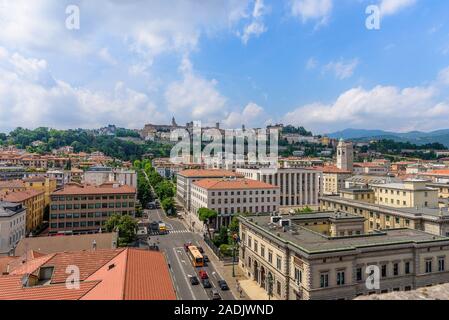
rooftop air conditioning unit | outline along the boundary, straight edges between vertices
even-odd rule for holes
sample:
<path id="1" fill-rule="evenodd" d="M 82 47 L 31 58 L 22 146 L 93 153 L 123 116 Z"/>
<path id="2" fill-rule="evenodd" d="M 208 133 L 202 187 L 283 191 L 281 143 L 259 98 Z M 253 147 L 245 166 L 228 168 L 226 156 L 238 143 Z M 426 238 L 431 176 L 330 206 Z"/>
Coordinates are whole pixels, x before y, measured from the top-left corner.
<path id="1" fill-rule="evenodd" d="M 270 220 L 271 220 L 271 223 L 275 223 L 275 224 L 279 222 L 282 218 L 279 216 L 272 216 Z"/>
<path id="2" fill-rule="evenodd" d="M 279 220 L 279 225 L 282 227 L 290 227 L 291 225 L 291 220 L 289 219 L 283 219 Z"/>

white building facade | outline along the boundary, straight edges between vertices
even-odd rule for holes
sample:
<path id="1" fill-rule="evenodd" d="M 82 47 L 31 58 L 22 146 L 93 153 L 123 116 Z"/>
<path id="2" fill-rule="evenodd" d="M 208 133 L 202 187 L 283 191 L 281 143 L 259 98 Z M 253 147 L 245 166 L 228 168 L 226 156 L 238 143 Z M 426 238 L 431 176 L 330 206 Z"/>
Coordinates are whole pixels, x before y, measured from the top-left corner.
<path id="1" fill-rule="evenodd" d="M 315 170 L 303 168 L 281 168 L 277 169 L 265 168 L 239 168 L 235 172 L 243 174 L 245 178 L 260 181 L 280 187 L 280 195 L 279 199 L 281 208 L 297 208 L 309 206 L 313 208 L 319 206 L 320 189 L 320 183 L 322 172 Z"/>
<path id="2" fill-rule="evenodd" d="M 4 255 L 8 255 L 16 246 L 21 239 L 25 236 L 26 222 L 26 208 L 19 204 L 15 204 L 4 202 L 0 202 L 0 256 Z"/>

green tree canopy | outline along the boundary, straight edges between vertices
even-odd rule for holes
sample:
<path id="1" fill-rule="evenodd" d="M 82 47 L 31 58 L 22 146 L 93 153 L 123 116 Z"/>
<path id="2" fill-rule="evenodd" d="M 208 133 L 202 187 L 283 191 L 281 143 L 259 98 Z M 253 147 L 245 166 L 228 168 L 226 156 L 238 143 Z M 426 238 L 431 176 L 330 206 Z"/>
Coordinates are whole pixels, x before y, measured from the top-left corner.
<path id="1" fill-rule="evenodd" d="M 137 225 L 137 221 L 132 217 L 128 215 L 120 215 L 114 214 L 116 215 L 111 216 L 106 223 L 105 227 L 108 232 L 118 231 L 119 241 L 119 246 L 125 246 L 134 241 L 136 236 Z"/>

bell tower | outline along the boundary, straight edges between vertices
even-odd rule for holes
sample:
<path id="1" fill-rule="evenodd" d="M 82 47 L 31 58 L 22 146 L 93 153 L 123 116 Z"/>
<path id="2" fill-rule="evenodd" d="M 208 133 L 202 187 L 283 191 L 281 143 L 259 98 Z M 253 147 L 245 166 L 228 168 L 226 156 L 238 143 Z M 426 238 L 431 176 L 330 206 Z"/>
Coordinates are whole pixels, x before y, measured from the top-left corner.
<path id="1" fill-rule="evenodd" d="M 353 172 L 353 146 L 351 142 L 346 142 L 342 139 L 341 138 L 337 147 L 337 167 L 340 169 Z"/>

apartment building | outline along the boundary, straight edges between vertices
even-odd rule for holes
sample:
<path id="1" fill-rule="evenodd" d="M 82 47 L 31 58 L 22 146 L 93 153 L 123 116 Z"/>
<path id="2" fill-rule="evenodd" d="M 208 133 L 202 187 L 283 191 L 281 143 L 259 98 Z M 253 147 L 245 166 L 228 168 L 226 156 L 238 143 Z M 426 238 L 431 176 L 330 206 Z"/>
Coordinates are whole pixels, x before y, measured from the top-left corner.
<path id="1" fill-rule="evenodd" d="M 279 187 L 274 186 L 263 182 L 247 179 L 238 179 L 232 178 L 230 179 L 205 179 L 194 182 L 191 188 L 191 200 L 192 214 L 196 214 L 200 208 L 208 208 L 217 212 L 218 216 L 216 220 L 213 224 L 216 230 L 223 226 L 229 225 L 233 215 L 241 213 L 248 213 L 252 214 L 261 213 L 269 213 L 278 211 L 279 207 Z"/>
<path id="2" fill-rule="evenodd" d="M 50 234 L 61 233 L 76 234 L 97 232 L 104 227 L 107 220 L 114 214 L 135 216 L 136 189 L 133 186 L 114 184 L 109 183 L 98 186 L 90 185 L 83 185 L 72 183 L 67 185 L 62 189 L 56 191 L 51 194 L 50 217 Z"/>
<path id="3" fill-rule="evenodd" d="M 83 178 L 85 184 L 100 185 L 109 182 L 116 182 L 120 184 L 125 184 L 137 188 L 137 174 L 135 170 L 129 170 L 121 168 L 115 168 L 99 166 L 95 166 L 85 170 Z"/>
<path id="4" fill-rule="evenodd" d="M 21 239 L 25 237 L 26 231 L 26 208 L 21 204 L 10 203 L 4 202 L 0 202 L 0 256 L 4 255 L 8 255 L 16 246 Z"/>
<path id="5" fill-rule="evenodd" d="M 345 188 L 345 180 L 352 176 L 352 172 L 347 170 L 340 169 L 335 166 L 326 166 L 318 169 L 323 171 L 322 178 L 322 190 L 324 195 L 329 195 L 338 194 L 341 189 Z"/>
<path id="6" fill-rule="evenodd" d="M 320 186 L 320 180 L 323 173 L 318 169 L 318 170 L 302 168 L 280 168 L 276 169 L 266 168 L 237 168 L 236 172 L 244 175 L 245 178 L 259 181 L 277 186 L 280 188 L 280 206 L 282 211 L 289 211 L 287 209 L 304 207 L 308 206 L 312 208 L 318 207 L 319 203 L 319 196 L 321 195 Z"/>
<path id="7" fill-rule="evenodd" d="M 216 179 L 231 178 L 242 177 L 242 175 L 231 171 L 226 170 L 214 169 L 189 169 L 178 172 L 177 177 L 177 192 L 176 197 L 178 201 L 187 211 L 191 211 L 191 187 L 194 182 L 204 179 Z"/>
<path id="8" fill-rule="evenodd" d="M 3 201 L 23 205 L 26 209 L 26 233 L 28 234 L 36 230 L 42 225 L 43 221 L 45 202 L 45 192 L 31 189 L 28 190 L 11 192 L 12 191 L 3 191 L 0 195 L 0 200 Z"/>
<path id="9" fill-rule="evenodd" d="M 25 169 L 26 168 L 22 167 L 1 166 L 0 167 L 0 181 L 14 180 L 18 179 L 22 179 L 25 173 Z"/>
<path id="10" fill-rule="evenodd" d="M 260 288 L 275 298 L 285 300 L 320 300 L 353 299 L 358 296 L 371 294 L 413 290 L 417 288 L 449 282 L 449 270 L 446 263 L 449 258 L 449 238 L 435 235 L 418 230 L 406 229 L 396 229 L 367 233 L 363 231 L 364 219 L 359 216 L 340 212 L 323 212 L 316 214 L 287 217 L 261 216 L 240 216 L 240 242 L 239 266 L 247 277 L 257 283 Z M 379 268 L 380 288 L 369 289 L 366 283 L 369 271 L 373 266 Z"/>
<path id="11" fill-rule="evenodd" d="M 57 189 L 57 181 L 54 179 L 46 177 L 40 176 L 36 176 L 34 177 L 24 178 L 23 181 L 25 185 L 26 189 L 31 190 L 43 191 L 45 195 L 44 196 L 44 206 L 48 206 L 50 203 L 50 194 Z"/>
<path id="12" fill-rule="evenodd" d="M 416 180 L 407 180 L 401 183 L 393 183 L 377 185 L 372 185 L 375 195 L 375 203 L 399 208 L 421 207 L 436 208 L 438 207 L 438 189 L 430 188 L 427 185 L 428 181 L 415 179 Z"/>

